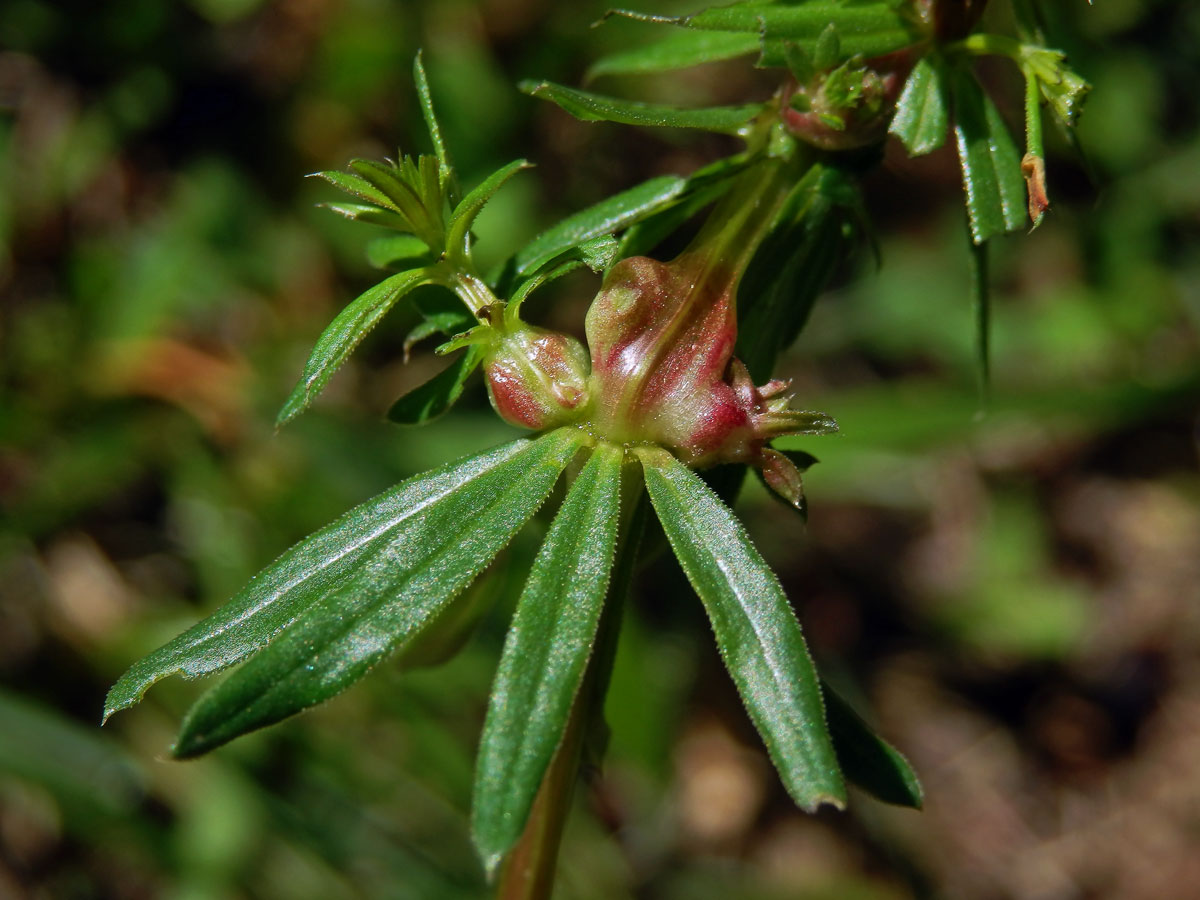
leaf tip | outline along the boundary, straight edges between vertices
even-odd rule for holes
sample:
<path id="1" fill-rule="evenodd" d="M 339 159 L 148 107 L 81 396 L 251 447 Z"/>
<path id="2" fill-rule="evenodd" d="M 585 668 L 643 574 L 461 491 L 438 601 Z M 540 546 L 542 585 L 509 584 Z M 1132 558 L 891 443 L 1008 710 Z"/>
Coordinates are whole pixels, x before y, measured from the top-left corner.
<path id="1" fill-rule="evenodd" d="M 503 854 L 496 853 L 483 856 L 482 860 L 487 880 L 490 883 L 494 883 L 497 877 L 504 858 Z"/>
<path id="2" fill-rule="evenodd" d="M 847 800 L 844 794 L 837 795 L 831 793 L 822 795 L 813 801 L 813 807 L 810 811 L 814 813 L 818 812 L 824 807 L 828 806 L 839 812 L 845 811 L 847 804 Z"/>
<path id="3" fill-rule="evenodd" d="M 307 409 L 311 402 L 311 397 L 306 383 L 303 381 L 293 389 L 277 415 L 274 426 L 276 433 Z"/>
<path id="4" fill-rule="evenodd" d="M 145 686 L 138 686 L 131 691 L 129 687 L 129 674 L 127 671 L 110 689 L 106 695 L 101 722 L 101 727 L 116 713 L 131 707 L 140 701 L 141 697 L 145 690 Z"/>
<path id="5" fill-rule="evenodd" d="M 208 752 L 229 739 L 214 740 L 212 734 L 195 728 L 192 723 L 185 718 L 178 736 L 175 742 L 169 749 L 170 758 L 176 760 L 187 760 L 196 758 Z"/>

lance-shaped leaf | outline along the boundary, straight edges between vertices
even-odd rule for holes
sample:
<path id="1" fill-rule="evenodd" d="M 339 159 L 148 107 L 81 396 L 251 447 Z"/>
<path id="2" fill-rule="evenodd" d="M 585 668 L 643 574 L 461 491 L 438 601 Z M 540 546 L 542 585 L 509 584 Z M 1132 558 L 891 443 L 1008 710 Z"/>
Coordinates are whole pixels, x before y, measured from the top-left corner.
<path id="1" fill-rule="evenodd" d="M 419 286 L 437 281 L 442 275 L 437 267 L 432 266 L 407 271 L 391 276 L 363 293 L 343 310 L 320 336 L 306 364 L 300 380 L 285 403 L 277 418 L 277 427 L 284 425 L 305 410 L 324 388 L 334 373 L 383 316 L 404 296 Z"/>
<path id="2" fill-rule="evenodd" d="M 757 34 L 683 30 L 670 33 L 651 44 L 615 53 L 600 59 L 591 66 L 587 73 L 588 80 L 607 75 L 653 74 L 685 68 L 706 63 L 730 59 L 758 52 L 760 48 L 760 38 Z"/>
<path id="3" fill-rule="evenodd" d="M 454 172 L 434 109 L 428 80 L 423 64 L 422 53 L 419 49 L 414 60 L 414 81 L 425 122 L 430 135 L 438 165 L 440 183 L 452 203 L 456 202 L 456 187 L 454 183 Z"/>
<path id="4" fill-rule="evenodd" d="M 397 215 L 402 217 L 406 224 L 409 224 L 407 218 L 399 206 L 383 191 L 359 175 L 336 171 L 320 171 L 308 176 L 321 178 L 343 191 L 369 204 L 393 211 Z"/>
<path id="5" fill-rule="evenodd" d="M 612 567 L 617 529 L 623 450 L 602 442 L 575 481 L 555 519 L 517 605 L 492 693 L 478 757 L 472 811 L 472 829 L 476 845 L 490 873 L 521 835 L 542 779 L 560 742 L 591 653 Z"/>
<path id="6" fill-rule="evenodd" d="M 396 541 L 405 541 L 421 526 L 426 512 L 465 492 L 470 496 L 480 481 L 516 460 L 528 460 L 535 441 L 521 439 L 415 477 L 356 507 L 341 518 L 295 545 L 259 574 L 222 608 L 133 665 L 109 691 L 104 717 L 137 703 L 152 684 L 173 674 L 195 679 L 240 662 L 267 645 L 281 630 L 300 617 L 329 592 L 342 587 L 368 560 L 382 558 Z"/>
<path id="7" fill-rule="evenodd" d="M 844 784 L 827 727 L 819 683 L 798 623 L 778 581 L 732 513 L 698 477 L 667 452 L 659 449 L 639 449 L 649 495 L 672 549 L 708 612 L 722 657 L 789 793 L 804 810 L 813 811 L 825 803 L 844 808 L 846 797 Z"/>
<path id="8" fill-rule="evenodd" d="M 382 226 L 404 232 L 411 230 L 411 226 L 407 219 L 397 212 L 371 205 L 337 202 L 339 203 L 322 203 L 317 205 L 331 210 L 349 219 Z"/>
<path id="9" fill-rule="evenodd" d="M 614 13 L 642 20 L 677 25 L 699 30 L 751 34 L 762 37 L 771 58 L 765 64 L 784 65 L 784 42 L 795 42 L 811 56 L 823 32 L 832 25 L 838 33 L 842 58 L 860 56 L 868 58 L 899 50 L 922 39 L 921 31 L 899 4 L 892 2 L 845 3 L 840 0 L 810 0 L 802 3 L 740 3 L 709 8 L 693 14 L 678 17 L 658 16 L 620 10 Z"/>
<path id="10" fill-rule="evenodd" d="M 561 429 L 522 445 L 511 457 L 408 515 L 360 558 L 349 576 L 329 585 L 316 602 L 240 668 L 200 698 L 184 719 L 174 752 L 177 757 L 196 756 L 249 731 L 273 723 L 342 692 L 390 652 L 421 633 L 481 571 L 543 503 L 561 473 L 586 438 L 577 429 Z"/>
<path id="11" fill-rule="evenodd" d="M 659 176 L 617 194 L 562 220 L 537 236 L 514 256 L 516 274 L 523 275 L 533 272 L 566 251 L 584 242 L 622 229 L 668 204 L 687 187 L 687 179 L 677 176 Z"/>
<path id="12" fill-rule="evenodd" d="M 518 172 L 532 166 L 528 161 L 521 159 L 512 162 L 494 172 L 465 196 L 454 210 L 447 225 L 446 247 L 455 252 L 465 252 L 469 249 L 467 243 L 469 232 L 477 216 L 486 204 L 507 180 Z"/>
<path id="13" fill-rule="evenodd" d="M 973 241 L 979 244 L 994 236 L 1020 228 L 1025 220 L 1026 210 L 1025 182 L 1021 169 L 1021 156 L 999 111 L 970 71 L 954 68 L 950 76 L 955 123 L 954 130 L 963 175 L 967 206 Z"/>
<path id="14" fill-rule="evenodd" d="M 691 109 L 612 98 L 570 88 L 550 82 L 534 82 L 526 81 L 519 86 L 523 92 L 552 101 L 573 116 L 585 121 L 605 121 L 644 126 L 692 128 L 736 135 L 742 133 L 749 122 L 763 110 L 764 104 Z"/>
<path id="15" fill-rule="evenodd" d="M 409 158 L 403 158 L 398 166 L 367 159 L 353 159 L 349 164 L 362 178 L 388 197 L 394 207 L 399 209 L 412 225 L 412 231 L 428 243 L 431 247 L 436 245 L 440 236 L 440 197 L 434 198 L 425 196 L 425 186 L 422 182 L 419 171 Z"/>
<path id="16" fill-rule="evenodd" d="M 923 792 L 915 772 L 902 754 L 875 733 L 857 714 L 851 706 L 834 692 L 825 682 L 821 683 L 830 732 L 839 763 L 846 778 L 881 801 L 920 810 L 923 802 Z"/>
<path id="17" fill-rule="evenodd" d="M 933 152 L 944 143 L 948 128 L 948 104 L 946 87 L 942 67 L 926 56 L 918 62 L 907 79 L 897 103 L 896 112 L 890 126 L 890 132 L 898 137 L 913 157 Z"/>
<path id="18" fill-rule="evenodd" d="M 481 345 L 472 345 L 448 366 L 432 378 L 403 396 L 393 404 L 387 415 L 391 421 L 405 425 L 425 424 L 446 412 L 459 398 L 463 391 L 466 381 L 483 360 L 485 353 Z"/>

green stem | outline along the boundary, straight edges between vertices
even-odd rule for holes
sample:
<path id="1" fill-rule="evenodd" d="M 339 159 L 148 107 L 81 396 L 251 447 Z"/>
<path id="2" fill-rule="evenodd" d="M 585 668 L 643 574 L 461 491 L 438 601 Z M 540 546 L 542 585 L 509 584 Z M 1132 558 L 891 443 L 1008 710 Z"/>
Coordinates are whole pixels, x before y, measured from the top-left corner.
<path id="1" fill-rule="evenodd" d="M 729 273 L 735 286 L 777 218 L 790 192 L 810 163 L 806 154 L 796 152 L 790 160 L 765 155 L 745 170 L 713 209 L 683 255 L 695 255 L 705 260 L 705 267 L 697 277 L 697 284 L 705 281 L 714 272 Z"/>
<path id="2" fill-rule="evenodd" d="M 496 900 L 549 900 L 553 887 L 558 851 L 577 776 L 584 760 L 584 749 L 590 737 L 602 731 L 604 703 L 611 677 L 624 602 L 630 590 L 648 515 L 649 506 L 642 491 L 640 467 L 629 466 L 628 470 L 637 472 L 636 481 L 624 490 L 622 537 L 618 547 L 612 583 L 600 624 L 593 658 L 575 701 L 560 745 L 542 781 L 522 836 L 507 857 L 498 880 Z"/>
<path id="3" fill-rule="evenodd" d="M 1026 68 L 1022 70 L 1026 81 L 1025 104 L 1026 132 L 1026 153 L 1039 157 L 1045 157 L 1040 103 L 1041 97 L 1037 76 Z"/>
<path id="4" fill-rule="evenodd" d="M 500 301 L 484 281 L 476 275 L 460 266 L 455 268 L 452 278 L 452 288 L 480 322 L 485 323 L 489 322 L 485 310 Z"/>

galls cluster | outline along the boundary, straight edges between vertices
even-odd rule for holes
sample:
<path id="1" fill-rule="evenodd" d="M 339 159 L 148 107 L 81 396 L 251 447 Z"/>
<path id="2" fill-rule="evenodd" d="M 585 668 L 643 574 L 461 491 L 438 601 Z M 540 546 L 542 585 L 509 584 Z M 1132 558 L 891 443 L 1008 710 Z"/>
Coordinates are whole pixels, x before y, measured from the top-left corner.
<path id="1" fill-rule="evenodd" d="M 610 442 L 627 445 L 654 444 L 668 449 L 689 466 L 702 467 L 729 461 L 759 466 L 768 484 L 793 504 L 801 504 L 800 474 L 786 457 L 766 445 L 770 439 L 786 434 L 836 431 L 834 422 L 821 414 L 790 410 L 784 381 L 773 380 L 757 388 L 743 364 L 733 356 L 737 333 L 735 295 L 739 272 L 695 246 L 667 264 L 647 257 L 630 257 L 611 267 L 587 315 L 586 330 L 591 357 L 575 339 L 497 316 L 499 325 L 490 326 L 484 366 L 489 393 L 497 413 L 514 425 L 538 429 L 573 423 L 583 425 Z"/>

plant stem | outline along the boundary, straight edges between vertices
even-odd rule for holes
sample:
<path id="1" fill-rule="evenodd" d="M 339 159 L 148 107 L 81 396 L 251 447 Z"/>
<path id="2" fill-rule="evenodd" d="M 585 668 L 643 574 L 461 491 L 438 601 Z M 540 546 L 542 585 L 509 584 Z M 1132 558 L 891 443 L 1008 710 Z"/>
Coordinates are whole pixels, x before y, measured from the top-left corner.
<path id="1" fill-rule="evenodd" d="M 473 315 L 482 322 L 487 322 L 485 310 L 490 306 L 498 302 L 498 298 L 481 278 L 461 267 L 454 270 L 452 286 L 460 298 L 468 307 Z"/>
<path id="2" fill-rule="evenodd" d="M 773 225 L 789 194 L 810 161 L 798 151 L 793 159 L 788 160 L 767 156 L 750 165 L 713 209 L 683 255 L 696 255 L 706 259 L 705 273 L 697 275 L 697 283 L 706 280 L 708 273 L 717 270 L 734 275 L 734 287 Z"/>
<path id="3" fill-rule="evenodd" d="M 628 466 L 627 471 L 636 472 L 637 484 L 628 486 L 624 493 L 625 509 L 611 587 L 599 628 L 593 657 L 572 709 L 561 743 L 544 777 L 532 807 L 524 832 L 507 857 L 498 879 L 496 900 L 548 900 L 553 888 L 557 856 L 575 782 L 583 761 L 585 744 L 602 722 L 605 696 L 609 685 L 624 604 L 632 582 L 648 515 L 648 507 L 640 480 L 640 467 Z"/>

